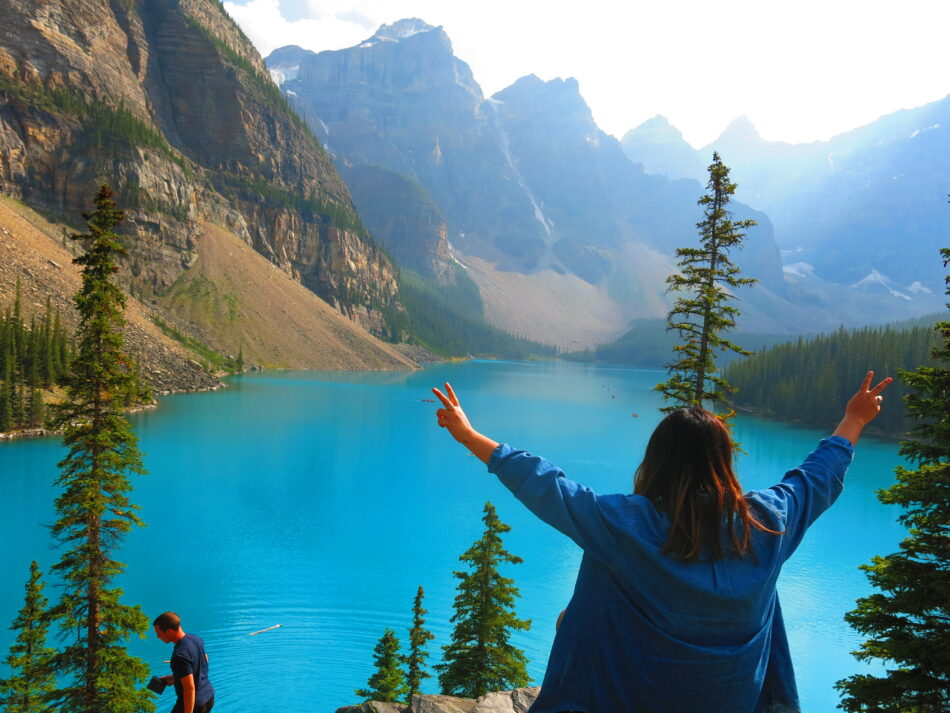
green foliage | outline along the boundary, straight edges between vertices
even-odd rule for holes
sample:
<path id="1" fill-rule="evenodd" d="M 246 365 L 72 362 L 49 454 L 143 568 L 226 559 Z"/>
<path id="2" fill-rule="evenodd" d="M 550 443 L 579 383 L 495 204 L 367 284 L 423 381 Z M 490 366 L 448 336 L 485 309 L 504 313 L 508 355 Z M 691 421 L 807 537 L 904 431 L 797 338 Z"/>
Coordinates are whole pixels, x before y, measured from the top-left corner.
<path id="1" fill-rule="evenodd" d="M 48 391 L 63 378 L 68 367 L 69 351 L 67 336 L 61 324 L 58 310 L 54 313 L 48 298 L 44 316 L 39 319 L 33 316 L 28 327 L 24 322 L 21 305 L 20 286 L 18 281 L 13 305 L 9 305 L 0 321 L 0 432 L 22 428 L 39 427 L 45 423 L 45 408 L 43 393 Z"/>
<path id="2" fill-rule="evenodd" d="M 133 431 L 122 413 L 127 404 L 140 400 L 144 394 L 132 365 L 125 353 L 122 332 L 125 297 L 115 282 L 118 257 L 126 253 L 114 230 L 123 217 L 105 184 L 96 195 L 94 211 L 85 215 L 90 232 L 70 237 L 87 245 L 85 253 L 73 261 L 82 267 L 82 285 L 74 299 L 80 317 L 76 356 L 66 379 L 67 399 L 58 410 L 59 423 L 64 426 L 63 442 L 67 449 L 56 484 L 61 491 L 55 501 L 57 518 L 50 531 L 64 553 L 52 569 L 62 582 L 61 600 L 50 609 L 50 621 L 57 624 L 64 645 L 50 662 L 60 681 L 51 698 L 54 709 L 62 713 L 135 713 L 154 710 L 154 705 L 142 682 L 148 677 L 148 665 L 129 654 L 124 646 L 132 634 L 145 635 L 149 621 L 139 607 L 122 604 L 114 580 L 125 568 L 111 554 L 131 528 L 143 525 L 127 494 L 133 489 L 128 475 L 145 473 Z"/>
<path id="3" fill-rule="evenodd" d="M 400 702 L 406 693 L 405 679 L 401 667 L 401 657 L 399 653 L 400 643 L 393 630 L 386 628 L 384 633 L 378 642 L 374 650 L 374 663 L 377 671 L 368 680 L 368 688 L 354 690 L 355 695 L 365 698 L 367 701 Z"/>
<path id="4" fill-rule="evenodd" d="M 490 356 L 515 359 L 527 359 L 533 356 L 554 356 L 555 348 L 506 333 L 487 324 L 481 314 L 481 304 L 477 286 L 463 273 L 454 285 L 436 287 L 428 284 L 412 272 L 404 270 L 400 273 L 400 300 L 407 311 L 403 327 L 411 335 L 410 340 L 442 356 Z"/>
<path id="5" fill-rule="evenodd" d="M 221 354 L 199 340 L 185 334 L 175 327 L 171 325 L 157 315 L 151 314 L 150 319 L 164 334 L 178 342 L 188 349 L 200 359 L 203 367 L 209 371 L 223 371 L 229 373 L 239 373 L 243 371 L 243 352 L 239 353 L 239 358 L 235 358 Z"/>
<path id="6" fill-rule="evenodd" d="M 854 375 L 873 369 L 883 376 L 930 363 L 930 354 L 936 343 L 933 326 L 904 327 L 893 325 L 849 330 L 841 329 L 809 339 L 800 338 L 762 350 L 747 359 L 734 362 L 725 369 L 724 378 L 739 389 L 733 398 L 734 405 L 785 420 L 796 421 L 823 428 L 832 427 L 854 390 Z M 907 415 L 900 408 L 885 408 L 870 426 L 876 432 L 895 437 L 905 434 L 911 425 Z M 887 402 L 898 403 L 907 390 L 896 382 L 887 390 Z"/>
<path id="7" fill-rule="evenodd" d="M 733 222 L 726 207 L 737 186 L 729 180 L 729 168 L 722 163 L 718 153 L 713 153 L 713 162 L 709 167 L 708 192 L 697 201 L 704 209 L 704 219 L 696 225 L 701 235 L 700 248 L 681 248 L 676 250 L 680 272 L 670 275 L 667 280 L 670 292 L 686 292 L 689 296 L 679 296 L 668 316 L 668 329 L 677 331 L 682 342 L 674 347 L 675 361 L 667 365 L 669 378 L 655 387 L 671 405 L 660 410 L 670 411 L 682 406 L 724 405 L 733 389 L 718 372 L 715 359 L 716 352 L 730 351 L 745 355 L 745 350 L 724 338 L 723 334 L 734 327 L 738 309 L 728 303 L 734 297 L 727 289 L 754 284 L 754 279 L 739 277 L 740 270 L 730 262 L 729 254 L 732 249 L 740 247 L 744 230 L 756 224 L 751 220 Z"/>
<path id="8" fill-rule="evenodd" d="M 884 675 L 858 674 L 838 682 L 837 687 L 843 694 L 841 707 L 850 713 L 892 712 L 897 713 L 939 713 L 950 710 L 950 320 L 934 326 L 940 341 L 931 354 L 936 365 L 899 373 L 910 392 L 905 399 L 907 410 L 915 424 L 908 439 L 901 443 L 901 454 L 917 465 L 916 471 L 898 466 L 896 484 L 879 492 L 881 502 L 902 507 L 898 520 L 908 529 L 908 536 L 901 542 L 899 552 L 876 558 L 862 568 L 878 592 L 858 600 L 856 609 L 846 615 L 846 620 L 857 631 L 869 637 L 854 654 L 860 661 L 880 660 L 888 666 Z M 945 267 L 950 266 L 950 249 L 941 249 Z M 946 276 L 947 292 L 950 296 L 950 275 Z"/>
<path id="9" fill-rule="evenodd" d="M 424 616 L 428 612 L 422 606 L 424 591 L 420 584 L 416 594 L 413 605 L 413 623 L 409 631 L 410 653 L 405 659 L 407 670 L 406 676 L 407 692 L 407 699 L 411 701 L 413 695 L 419 693 L 422 680 L 432 676 L 425 669 L 425 662 L 429 655 L 427 648 L 427 643 L 435 638 L 431 632 L 424 628 L 425 624 Z"/>
<path id="10" fill-rule="evenodd" d="M 55 675 L 49 663 L 54 650 L 46 646 L 48 626 L 46 615 L 47 600 L 43 593 L 44 586 L 37 562 L 33 561 L 30 566 L 30 577 L 26 586 L 24 607 L 20 611 L 10 628 L 18 633 L 5 662 L 12 672 L 9 678 L 0 681 L 0 704 L 7 713 L 44 713 L 48 710 L 47 699 L 55 687 Z"/>
<path id="11" fill-rule="evenodd" d="M 471 570 L 454 572 L 459 581 L 452 620 L 455 625 L 450 644 L 443 647 L 443 663 L 438 666 L 440 687 L 445 694 L 476 698 L 490 691 L 522 687 L 529 683 L 524 652 L 508 643 L 512 630 L 529 630 L 531 621 L 518 619 L 514 610 L 515 598 L 520 595 L 512 579 L 501 576 L 498 570 L 503 563 L 518 564 L 522 559 L 507 552 L 500 537 L 511 528 L 500 521 L 493 505 L 489 501 L 484 508 L 485 533 L 460 558 Z"/>

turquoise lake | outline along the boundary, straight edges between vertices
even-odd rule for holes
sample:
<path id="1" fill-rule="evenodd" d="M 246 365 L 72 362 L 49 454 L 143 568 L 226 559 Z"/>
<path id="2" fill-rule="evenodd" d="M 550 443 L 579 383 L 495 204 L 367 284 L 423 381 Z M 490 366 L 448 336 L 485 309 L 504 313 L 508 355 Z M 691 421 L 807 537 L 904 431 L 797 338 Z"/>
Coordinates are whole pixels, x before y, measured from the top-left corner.
<path id="1" fill-rule="evenodd" d="M 504 570 L 520 586 L 519 616 L 533 620 L 532 630 L 512 636 L 530 659 L 529 674 L 540 683 L 558 615 L 570 598 L 581 553 L 571 541 L 534 518 L 478 462 L 436 425 L 429 387 L 451 381 L 474 425 L 492 437 L 549 457 L 572 477 L 600 492 L 631 492 L 632 476 L 658 417 L 659 398 L 651 390 L 663 372 L 606 368 L 574 364 L 478 361 L 435 366 L 415 373 L 270 372 L 230 379 L 225 391 L 162 398 L 161 407 L 132 417 L 149 474 L 136 479 L 134 497 L 148 526 L 131 534 L 118 557 L 129 564 L 120 582 L 126 603 L 139 603 L 150 618 L 170 608 L 182 614 L 184 629 L 205 638 L 218 711 L 254 713 L 274 708 L 295 713 L 327 713 L 357 700 L 353 693 L 372 674 L 372 649 L 387 625 L 406 643 L 415 588 L 424 585 L 433 664 L 448 640 L 459 557 L 481 533 L 483 503 L 493 501 L 503 521 L 513 526 L 505 545 L 525 563 Z M 779 586 L 805 713 L 832 712 L 839 699 L 834 682 L 866 668 L 849 655 L 861 640 L 841 618 L 871 588 L 858 565 L 895 550 L 902 535 L 895 508 L 878 504 L 874 492 L 892 483 L 898 445 L 866 438 L 860 442 L 842 497 L 818 522 L 783 571 Z M 0 444 L 0 476 L 6 496 L 0 536 L 5 545 L 0 553 L 0 658 L 4 658 L 14 635 L 6 628 L 20 609 L 31 558 L 46 570 L 57 558 L 46 527 L 54 518 L 52 485 L 62 450 L 56 438 Z M 736 436 L 747 452 L 737 469 L 745 489 L 768 487 L 797 465 L 826 433 L 740 416 L 735 421 Z M 130 645 L 157 673 L 166 674 L 170 649 L 151 635 Z M 159 700 L 159 711 L 169 711 L 175 695 L 169 690 Z M 434 677 L 426 681 L 423 692 L 438 692 Z M 248 633 L 279 624 L 280 628 L 249 638 Z"/>

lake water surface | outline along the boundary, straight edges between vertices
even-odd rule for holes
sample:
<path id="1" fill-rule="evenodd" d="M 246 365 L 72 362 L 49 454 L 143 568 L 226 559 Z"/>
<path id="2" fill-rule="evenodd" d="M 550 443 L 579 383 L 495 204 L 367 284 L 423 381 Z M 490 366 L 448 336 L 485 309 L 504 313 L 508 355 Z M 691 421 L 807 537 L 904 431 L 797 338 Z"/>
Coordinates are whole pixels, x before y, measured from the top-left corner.
<path id="1" fill-rule="evenodd" d="M 220 711 L 254 713 L 274 708 L 295 713 L 327 713 L 358 700 L 351 693 L 372 675 L 372 649 L 387 625 L 406 643 L 416 586 L 426 588 L 427 625 L 434 634 L 432 664 L 448 640 L 459 557 L 482 532 L 482 506 L 490 499 L 512 529 L 504 541 L 525 563 L 506 569 L 522 590 L 517 614 L 533 621 L 532 629 L 512 637 L 530 659 L 529 674 L 540 683 L 558 614 L 570 598 L 581 553 L 571 541 L 534 518 L 478 462 L 436 426 L 429 387 L 451 380 L 475 426 L 492 437 L 549 457 L 572 477 L 601 492 L 631 492 L 633 474 L 658 416 L 659 397 L 650 390 L 663 373 L 560 363 L 473 362 L 439 365 L 415 373 L 263 373 L 234 378 L 222 392 L 166 397 L 158 409 L 133 416 L 149 475 L 136 479 L 134 498 L 148 527 L 130 534 L 119 557 L 129 565 L 121 580 L 127 603 L 139 603 L 150 618 L 170 608 L 182 614 L 184 628 L 205 638 Z M 895 522 L 897 510 L 880 505 L 873 492 L 890 484 L 899 458 L 896 444 L 862 439 L 841 500 L 815 525 L 784 571 L 779 586 L 805 713 L 832 712 L 838 700 L 833 682 L 865 668 L 848 654 L 861 640 L 841 619 L 870 588 L 858 565 L 894 550 L 904 531 Z M 45 571 L 57 558 L 45 526 L 54 519 L 52 483 L 62 451 L 57 439 L 0 444 L 0 479 L 6 495 L 0 530 L 0 660 L 5 656 L 14 634 L 6 629 L 22 605 L 30 559 L 37 559 Z M 801 461 L 825 433 L 739 416 L 735 434 L 748 453 L 740 458 L 739 473 L 745 489 L 768 487 Z M 132 642 L 132 649 L 161 674 L 171 649 L 152 637 Z M 175 699 L 169 690 L 159 701 L 159 711 L 168 711 Z M 282 627 L 250 638 L 248 633 L 278 624 Z M 424 692 L 438 692 L 434 677 L 424 683 Z"/>

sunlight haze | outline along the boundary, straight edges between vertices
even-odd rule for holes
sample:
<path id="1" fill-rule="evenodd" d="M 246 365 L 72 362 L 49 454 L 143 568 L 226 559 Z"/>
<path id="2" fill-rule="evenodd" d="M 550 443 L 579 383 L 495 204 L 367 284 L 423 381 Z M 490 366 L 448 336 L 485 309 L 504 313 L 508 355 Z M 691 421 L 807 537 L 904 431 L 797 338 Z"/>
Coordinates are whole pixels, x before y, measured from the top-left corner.
<path id="1" fill-rule="evenodd" d="M 371 36 L 379 25 L 414 16 L 447 31 L 457 56 L 470 65 L 486 97 L 506 87 L 520 77 L 532 73 L 545 80 L 574 76 L 601 129 L 619 138 L 645 120 L 662 113 L 696 148 L 711 142 L 735 117 L 748 116 L 764 138 L 795 143 L 822 140 L 895 111 L 935 101 L 950 92 L 945 34 L 950 5 L 942 0 L 909 0 L 905 3 L 804 0 L 798 3 L 761 1 L 636 3 L 623 5 L 605 0 L 590 0 L 584 3 L 484 0 L 478 4 L 435 0 L 252 0 L 223 3 L 264 56 L 281 45 L 294 44 L 316 51 L 348 48 Z"/>

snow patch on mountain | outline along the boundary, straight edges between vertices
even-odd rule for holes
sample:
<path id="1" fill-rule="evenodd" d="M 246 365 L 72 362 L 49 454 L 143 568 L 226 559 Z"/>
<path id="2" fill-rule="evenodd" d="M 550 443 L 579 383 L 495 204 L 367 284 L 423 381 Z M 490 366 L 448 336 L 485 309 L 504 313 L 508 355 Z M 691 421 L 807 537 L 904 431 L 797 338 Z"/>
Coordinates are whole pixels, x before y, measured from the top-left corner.
<path id="1" fill-rule="evenodd" d="M 783 271 L 786 275 L 790 275 L 798 277 L 815 278 L 814 267 L 810 264 L 803 261 L 797 262 L 783 266 Z"/>
<path id="2" fill-rule="evenodd" d="M 924 132 L 939 128 L 940 128 L 940 124 L 939 123 L 932 125 L 923 129 L 916 129 L 910 134 L 909 138 L 913 139 L 914 138 Z"/>
<path id="3" fill-rule="evenodd" d="M 873 268 L 870 273 L 866 276 L 852 285 L 851 288 L 866 289 L 874 291 L 884 291 L 892 296 L 909 301 L 913 301 L 911 297 L 904 293 L 899 291 L 894 287 L 895 283 L 890 278 Z"/>
<path id="4" fill-rule="evenodd" d="M 269 69 L 269 73 L 272 80 L 276 85 L 281 86 L 286 82 L 297 78 L 299 71 L 299 63 L 298 65 L 273 67 Z"/>

